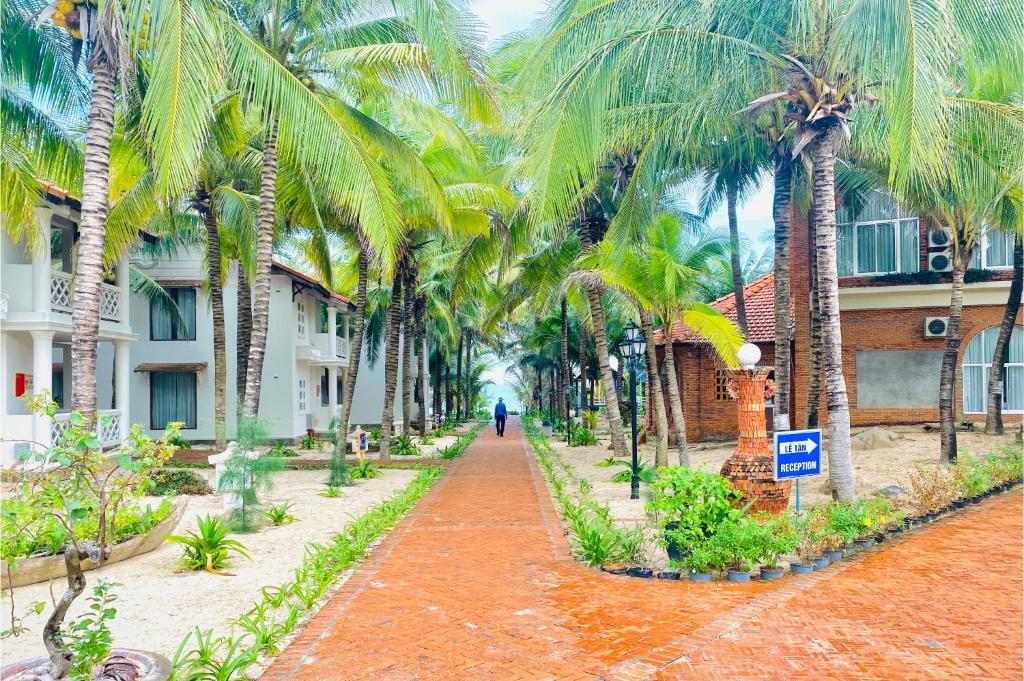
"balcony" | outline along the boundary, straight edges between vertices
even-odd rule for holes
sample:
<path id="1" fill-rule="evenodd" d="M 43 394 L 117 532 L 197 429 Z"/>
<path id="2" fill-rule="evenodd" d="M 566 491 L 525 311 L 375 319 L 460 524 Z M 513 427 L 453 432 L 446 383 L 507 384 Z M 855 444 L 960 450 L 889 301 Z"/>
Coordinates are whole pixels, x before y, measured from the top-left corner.
<path id="1" fill-rule="evenodd" d="M 97 432 L 97 438 L 105 449 L 120 444 L 122 436 L 122 410 L 114 410 L 99 410 L 97 414 L 98 425 Z M 55 443 L 69 426 L 70 413 L 59 413 L 54 416 L 51 427 L 51 441 Z"/>
<path id="2" fill-rule="evenodd" d="M 59 271 L 52 271 L 50 277 L 50 307 L 52 311 L 71 314 L 73 301 L 73 278 L 71 274 Z M 122 317 L 121 302 L 121 293 L 118 287 L 103 283 L 101 287 L 100 306 L 100 318 L 107 321 L 120 322 Z"/>
<path id="3" fill-rule="evenodd" d="M 297 346 L 297 359 L 321 363 L 335 361 L 347 363 L 349 359 L 350 345 L 347 339 L 336 336 L 332 345 L 330 334 L 324 333 L 313 333 L 311 341 L 311 345 Z"/>

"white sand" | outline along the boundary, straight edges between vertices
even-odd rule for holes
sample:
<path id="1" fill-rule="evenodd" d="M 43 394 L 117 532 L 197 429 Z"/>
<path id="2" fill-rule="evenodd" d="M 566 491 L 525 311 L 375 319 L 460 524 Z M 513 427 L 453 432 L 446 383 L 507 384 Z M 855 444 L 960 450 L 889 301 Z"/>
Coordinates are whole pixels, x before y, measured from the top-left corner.
<path id="1" fill-rule="evenodd" d="M 234 576 L 219 576 L 204 572 L 178 572 L 182 547 L 167 542 L 153 552 L 85 574 L 90 586 L 72 607 L 70 618 L 85 610 L 90 587 L 103 577 L 115 579 L 124 586 L 118 588 L 117 616 L 112 625 L 115 645 L 154 651 L 172 658 L 182 638 L 196 626 L 225 634 L 229 631 L 228 620 L 247 611 L 260 596 L 261 587 L 287 582 L 303 558 L 303 546 L 310 542 L 325 542 L 350 520 L 362 514 L 372 504 L 386 498 L 409 483 L 419 473 L 414 470 L 385 469 L 381 478 L 359 482 L 357 486 L 343 488 L 343 496 L 332 500 L 319 496 L 327 471 L 283 471 L 275 475 L 275 488 L 266 498 L 269 503 L 295 502 L 291 511 L 298 520 L 286 526 L 266 528 L 255 534 L 234 535 L 245 544 L 253 560 L 234 558 L 228 569 Z M 4 663 L 46 654 L 39 633 L 51 607 L 50 584 L 44 583 L 15 588 L 16 613 L 20 615 L 34 600 L 48 603 L 44 615 L 28 617 L 23 623 L 31 630 L 16 638 L 5 639 L 0 644 Z M 195 517 L 222 511 L 220 497 L 214 495 L 192 497 L 175 534 L 195 528 Z M 2 629 L 10 626 L 10 602 L 4 595 Z M 52 591 L 58 597 L 66 582 L 53 582 Z M 195 471 L 212 479 L 211 470 Z"/>

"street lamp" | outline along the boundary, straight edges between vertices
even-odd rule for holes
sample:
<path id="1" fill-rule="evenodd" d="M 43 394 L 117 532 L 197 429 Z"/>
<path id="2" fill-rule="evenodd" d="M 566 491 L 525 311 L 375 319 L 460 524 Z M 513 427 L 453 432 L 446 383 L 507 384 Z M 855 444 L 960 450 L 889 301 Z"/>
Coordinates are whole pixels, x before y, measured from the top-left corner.
<path id="1" fill-rule="evenodd" d="M 631 417 L 632 453 L 631 486 L 630 500 L 639 499 L 639 466 L 638 455 L 636 401 L 636 377 L 638 360 L 643 357 L 646 349 L 646 344 L 642 333 L 630 320 L 624 329 L 623 338 L 619 345 L 620 351 L 628 366 L 629 372 L 630 405 Z"/>

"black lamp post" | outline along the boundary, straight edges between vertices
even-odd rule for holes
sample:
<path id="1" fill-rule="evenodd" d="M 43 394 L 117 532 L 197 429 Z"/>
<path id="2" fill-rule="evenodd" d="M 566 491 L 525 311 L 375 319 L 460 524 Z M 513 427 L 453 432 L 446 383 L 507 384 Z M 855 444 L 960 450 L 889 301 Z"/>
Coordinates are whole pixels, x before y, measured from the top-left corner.
<path id="1" fill-rule="evenodd" d="M 639 499 L 639 468 L 638 455 L 636 401 L 636 382 L 637 360 L 645 355 L 646 345 L 643 335 L 639 329 L 630 320 L 625 327 L 622 340 L 619 345 L 621 353 L 628 365 L 629 377 L 632 449 L 631 491 L 630 496 L 631 500 Z"/>

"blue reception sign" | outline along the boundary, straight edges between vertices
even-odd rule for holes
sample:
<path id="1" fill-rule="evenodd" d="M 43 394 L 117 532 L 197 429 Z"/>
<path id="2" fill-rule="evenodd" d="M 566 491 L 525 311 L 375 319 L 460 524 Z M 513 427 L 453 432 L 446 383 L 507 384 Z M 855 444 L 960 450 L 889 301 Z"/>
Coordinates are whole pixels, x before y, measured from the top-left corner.
<path id="1" fill-rule="evenodd" d="M 817 475 L 821 473 L 821 429 L 816 429 L 774 432 L 774 480 L 784 480 Z"/>

